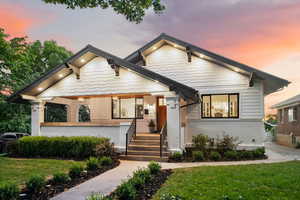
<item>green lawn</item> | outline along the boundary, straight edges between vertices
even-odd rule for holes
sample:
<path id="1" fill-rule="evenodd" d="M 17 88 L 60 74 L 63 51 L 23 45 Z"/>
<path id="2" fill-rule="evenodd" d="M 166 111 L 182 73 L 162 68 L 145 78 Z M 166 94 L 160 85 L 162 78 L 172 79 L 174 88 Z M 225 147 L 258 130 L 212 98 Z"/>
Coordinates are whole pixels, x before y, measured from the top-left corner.
<path id="1" fill-rule="evenodd" d="M 272 164 L 266 164 L 231 166 L 200 167 L 194 168 L 176 169 L 174 173 L 169 178 L 162 188 L 157 192 L 153 199 L 158 200 L 160 195 L 164 193 L 178 194 L 189 200 L 245 200 L 300 200 L 300 160 L 291 162 Z"/>
<path id="2" fill-rule="evenodd" d="M 0 183 L 9 183 L 7 182 L 15 183 L 20 185 L 24 183 L 31 175 L 37 174 L 42 175 L 46 177 L 56 172 L 67 172 L 72 163 L 79 161 L 64 160 L 46 159 L 18 159 L 14 158 L 0 157 Z M 83 163 L 82 161 L 78 163 Z"/>

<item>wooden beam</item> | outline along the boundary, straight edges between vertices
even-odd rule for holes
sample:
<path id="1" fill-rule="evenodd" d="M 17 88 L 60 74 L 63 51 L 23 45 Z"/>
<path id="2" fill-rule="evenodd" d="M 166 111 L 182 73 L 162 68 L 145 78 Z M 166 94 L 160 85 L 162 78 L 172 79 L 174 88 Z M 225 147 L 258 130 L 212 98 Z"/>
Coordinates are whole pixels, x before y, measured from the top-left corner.
<path id="1" fill-rule="evenodd" d="M 192 60 L 192 52 L 190 47 L 188 46 L 187 45 L 186 50 L 188 58 L 188 59 L 189 64 Z"/>
<path id="2" fill-rule="evenodd" d="M 73 73 L 75 73 L 77 79 L 80 79 L 80 68 L 74 66 L 69 63 L 66 63 L 67 68 L 71 69 Z"/>
<path id="3" fill-rule="evenodd" d="M 251 72 L 249 79 L 249 87 L 253 87 L 254 85 L 254 79 L 253 81 L 255 74 L 254 72 Z"/>
<path id="4" fill-rule="evenodd" d="M 115 63 L 113 59 L 107 59 L 108 64 L 110 65 L 112 69 L 114 69 L 116 77 L 117 76 L 119 76 L 119 69 L 120 67 L 116 64 Z"/>
<path id="5" fill-rule="evenodd" d="M 143 63 L 141 64 L 144 66 L 146 66 L 146 58 L 144 54 L 140 51 L 139 50 L 139 54 L 141 58 Z"/>

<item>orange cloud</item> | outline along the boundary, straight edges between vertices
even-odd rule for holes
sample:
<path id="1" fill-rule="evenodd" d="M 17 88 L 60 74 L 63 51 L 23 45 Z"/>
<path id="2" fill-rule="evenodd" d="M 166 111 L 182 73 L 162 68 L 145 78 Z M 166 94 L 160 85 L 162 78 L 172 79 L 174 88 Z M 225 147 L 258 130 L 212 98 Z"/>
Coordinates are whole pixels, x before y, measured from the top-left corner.
<path id="1" fill-rule="evenodd" d="M 32 11 L 31 9 L 27 8 L 15 3 L 6 3 L 2 2 L 1 4 L 0 2 L 0 27 L 5 29 L 5 32 L 9 34 L 12 37 L 17 37 L 26 36 L 31 28 L 45 22 L 45 18 L 43 21 L 37 14 L 41 11 Z"/>

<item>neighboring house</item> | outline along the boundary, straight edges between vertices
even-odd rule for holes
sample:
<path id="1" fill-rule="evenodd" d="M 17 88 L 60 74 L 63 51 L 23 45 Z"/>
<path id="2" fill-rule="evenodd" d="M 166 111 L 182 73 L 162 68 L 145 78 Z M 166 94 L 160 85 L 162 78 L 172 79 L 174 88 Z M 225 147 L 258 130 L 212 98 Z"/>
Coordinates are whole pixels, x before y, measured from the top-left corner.
<path id="1" fill-rule="evenodd" d="M 277 143 L 288 146 L 295 146 L 300 140 L 300 94 L 298 95 L 293 97 L 274 105 L 270 108 L 277 109 L 277 117 L 278 121 L 276 139 Z"/>
<path id="2" fill-rule="evenodd" d="M 288 81 L 266 73 L 229 59 L 210 52 L 165 34 L 162 34 L 124 59 L 115 56 L 89 45 L 37 80 L 11 96 L 9 102 L 32 103 L 32 135 L 58 136 L 90 135 L 110 137 L 120 151 L 126 149 L 126 134 L 133 122 L 132 118 L 137 118 L 136 127 L 138 133 L 148 132 L 148 124 L 151 119 L 155 122 L 157 130 L 161 130 L 166 124 L 168 151 L 181 151 L 184 147 L 192 142 L 192 136 L 202 133 L 215 138 L 227 134 L 239 137 L 241 148 L 253 148 L 263 145 L 264 135 L 264 96 L 277 91 L 288 85 Z M 67 122 L 52 123 L 44 121 L 44 103 L 66 104 Z M 81 118 L 86 118 L 88 122 L 79 122 Z"/>

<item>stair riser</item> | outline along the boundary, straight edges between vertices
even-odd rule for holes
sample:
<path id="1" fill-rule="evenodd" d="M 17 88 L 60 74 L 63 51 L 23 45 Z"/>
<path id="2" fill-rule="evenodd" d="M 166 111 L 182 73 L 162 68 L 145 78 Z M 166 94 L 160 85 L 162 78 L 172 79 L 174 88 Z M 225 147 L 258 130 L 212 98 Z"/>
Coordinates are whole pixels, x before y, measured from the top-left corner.
<path id="1" fill-rule="evenodd" d="M 159 152 L 155 151 L 145 151 L 147 152 L 140 151 L 130 152 L 129 150 L 128 155 L 139 155 L 154 156 L 160 156 L 160 152 L 158 151 Z M 167 152 L 163 152 L 162 155 L 168 157 L 169 155 L 169 153 Z"/>
<path id="2" fill-rule="evenodd" d="M 138 146 L 129 146 L 128 148 L 129 150 L 144 151 L 160 151 L 160 148 L 158 147 L 146 147 L 140 146 L 142 147 Z M 162 149 L 165 151 L 165 148 Z"/>
<path id="3" fill-rule="evenodd" d="M 152 140 L 154 141 L 140 140 L 138 141 L 136 140 L 133 141 L 129 144 L 135 144 L 150 145 L 160 145 L 160 141 Z"/>
<path id="4" fill-rule="evenodd" d="M 136 138 L 134 139 L 139 140 L 160 140 L 160 137 L 158 136 L 159 137 L 155 136 L 136 136 Z"/>
<path id="5" fill-rule="evenodd" d="M 155 158 L 141 157 L 127 156 L 123 156 L 125 157 L 121 157 L 121 159 L 140 161 L 150 161 L 163 162 L 167 162 L 168 160 L 169 159 L 164 157 L 162 158 Z"/>

